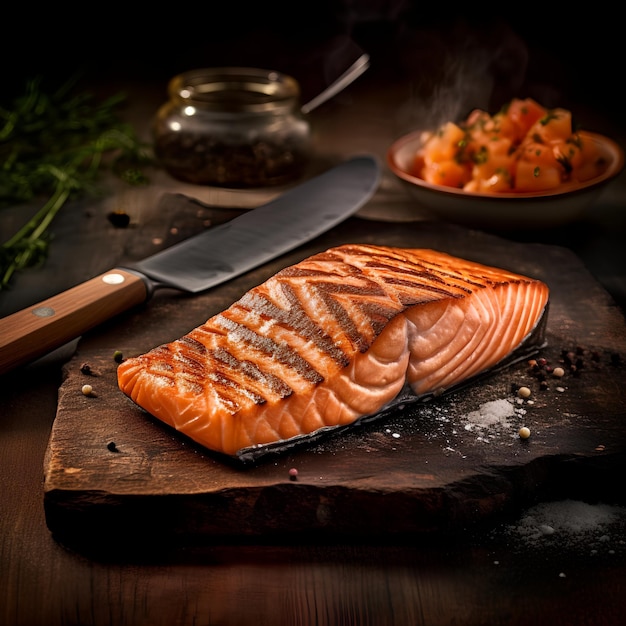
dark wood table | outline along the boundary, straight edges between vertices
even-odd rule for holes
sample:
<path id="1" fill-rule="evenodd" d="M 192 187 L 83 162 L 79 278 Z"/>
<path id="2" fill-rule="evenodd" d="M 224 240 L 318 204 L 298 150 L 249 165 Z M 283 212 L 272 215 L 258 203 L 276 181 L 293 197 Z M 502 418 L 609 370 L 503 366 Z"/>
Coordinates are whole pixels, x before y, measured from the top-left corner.
<path id="1" fill-rule="evenodd" d="M 70 624 L 160 625 L 190 624 L 278 626 L 309 625 L 467 625 L 490 624 L 612 625 L 622 623 L 626 601 L 626 530 L 623 456 L 575 472 L 556 489 L 543 490 L 538 482 L 537 502 L 556 505 L 535 520 L 540 536 L 528 534 L 527 502 L 475 523 L 461 524 L 451 531 L 326 538 L 232 537 L 180 545 L 154 538 L 140 552 L 122 544 L 99 551 L 99 536 L 88 536 L 87 549 L 58 542 L 47 528 L 43 495 L 44 459 L 56 414 L 64 366 L 75 352 L 99 355 L 133 336 L 130 325 L 145 319 L 159 328 L 148 307 L 144 314 L 136 311 L 95 330 L 33 364 L 0 378 L 0 623 L 12 626 Z M 137 194 L 121 194 L 114 188 L 106 199 L 89 204 L 76 203 L 57 219 L 51 255 L 45 267 L 21 274 L 14 290 L 0 294 L 0 311 L 5 315 L 107 269 L 128 256 L 148 249 L 156 237 L 163 245 L 171 241 L 173 227 L 179 236 L 198 228 L 190 213 L 158 212 L 163 193 L 183 193 L 210 205 L 252 208 L 282 190 L 237 191 L 180 184 L 161 172 L 155 172 L 152 187 Z M 410 85 L 386 81 L 375 71 L 311 116 L 316 135 L 316 153 L 311 173 L 358 152 L 374 153 L 382 159 L 384 172 L 379 191 L 357 216 L 360 231 L 373 238 L 382 222 L 416 229 L 423 218 L 384 166 L 385 148 L 415 122 L 406 111 L 412 99 Z M 557 229 L 492 234 L 519 244 L 565 245 L 588 271 L 584 275 L 601 294 L 602 306 L 621 325 L 626 298 L 626 256 L 624 252 L 626 181 L 623 175 L 580 220 Z M 129 84 L 129 118 L 141 127 L 164 98 L 164 83 Z M 117 205 L 130 212 L 136 227 L 114 230 L 105 217 Z M 623 140 L 622 130 L 607 118 L 589 114 L 587 126 L 597 120 L 597 130 Z M 170 293 L 155 305 L 161 312 L 176 305 L 176 296 Z M 562 516 L 569 511 L 579 527 L 567 527 Z M 16 213 L 8 212 L 0 220 L 5 229 Z M 100 84 L 103 93 L 118 85 Z M 185 331 L 183 322 L 169 333 Z"/>

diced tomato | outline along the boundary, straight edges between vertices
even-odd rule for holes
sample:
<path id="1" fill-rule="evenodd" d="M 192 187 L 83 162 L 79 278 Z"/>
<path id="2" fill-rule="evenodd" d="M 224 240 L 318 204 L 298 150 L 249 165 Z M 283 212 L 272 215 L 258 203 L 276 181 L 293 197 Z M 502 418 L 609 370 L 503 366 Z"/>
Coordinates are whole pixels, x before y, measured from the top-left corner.
<path id="1" fill-rule="evenodd" d="M 556 162 L 552 147 L 542 142 L 537 142 L 529 140 L 520 147 L 518 159 L 531 163 L 554 165 Z"/>
<path id="2" fill-rule="evenodd" d="M 527 135 L 539 138 L 545 143 L 549 143 L 553 141 L 564 141 L 572 135 L 572 120 L 571 113 L 563 109 L 552 109 L 547 115 L 536 122 L 532 125 Z"/>
<path id="3" fill-rule="evenodd" d="M 494 127 L 500 136 L 508 138 L 511 142 L 515 141 L 516 143 L 520 139 L 517 135 L 518 131 L 517 127 L 513 120 L 509 116 L 502 113 L 498 113 L 493 117 Z"/>
<path id="4" fill-rule="evenodd" d="M 515 175 L 515 190 L 521 192 L 542 191 L 552 189 L 558 187 L 561 183 L 561 172 L 559 167 L 545 164 L 539 164 L 524 160 L 520 160 L 517 164 Z"/>
<path id="5" fill-rule="evenodd" d="M 462 188 L 471 177 L 471 170 L 467 167 L 460 164 L 453 159 L 449 159 L 451 160 L 429 163 L 423 168 L 423 178 L 428 182 L 439 185 L 458 188 Z"/>
<path id="6" fill-rule="evenodd" d="M 596 146 L 592 141 L 582 142 L 580 136 L 572 131 L 572 113 L 564 108 L 547 109 L 530 98 L 512 100 L 509 105 L 493 116 L 480 109 L 473 110 L 464 121 L 457 124 L 448 122 L 429 135 L 415 156 L 414 173 L 432 183 L 474 191 L 493 192 L 538 191 L 552 189 L 570 180 L 584 181 L 597 176 L 602 170 L 603 162 Z"/>
<path id="7" fill-rule="evenodd" d="M 425 165 L 423 152 L 417 152 L 414 157 L 413 161 L 412 166 L 409 173 L 415 176 L 419 177 L 423 177 L 422 173 Z"/>
<path id="8" fill-rule="evenodd" d="M 472 178 L 471 180 L 466 183 L 463 187 L 464 192 L 465 191 L 472 192 L 478 192 L 480 191 L 479 184 L 479 180 L 475 178 Z"/>
<path id="9" fill-rule="evenodd" d="M 584 157 L 581 148 L 580 143 L 569 140 L 562 140 L 558 141 L 553 141 L 550 145 L 554 156 L 556 160 L 563 168 L 563 180 L 570 180 L 576 177 L 575 172 L 577 172 L 584 163 Z"/>
<path id="10" fill-rule="evenodd" d="M 550 189 L 557 186 L 562 182 L 563 168 L 557 160 L 550 146 L 543 143 L 538 143 L 529 141 L 521 148 L 515 171 L 515 190 L 520 191 L 536 191 Z"/>
<path id="11" fill-rule="evenodd" d="M 427 165 L 433 162 L 442 161 L 447 161 L 453 159 L 459 150 L 459 145 L 463 140 L 465 136 L 465 132 L 457 125 L 451 122 L 448 122 L 442 126 L 440 130 L 431 137 L 424 147 L 424 158 Z"/>
<path id="12" fill-rule="evenodd" d="M 473 131 L 484 127 L 491 119 L 489 113 L 481 109 L 474 109 L 467 117 L 464 123 L 464 127 L 472 130 Z"/>
<path id="13" fill-rule="evenodd" d="M 527 134 L 529 130 L 536 122 L 547 114 L 547 110 L 531 98 L 519 99 L 515 98 L 510 103 L 506 111 L 506 115 L 513 124 L 517 131 L 517 138 L 521 139 Z"/>
<path id="14" fill-rule="evenodd" d="M 498 169 L 488 178 L 484 178 L 478 179 L 478 191 L 495 193 L 504 192 L 509 192 L 513 190 L 511 172 L 507 169 Z"/>
<path id="15" fill-rule="evenodd" d="M 571 178 L 578 181 L 583 182 L 599 175 L 606 169 L 607 164 L 596 144 L 591 140 L 584 140 L 578 135 L 574 135 L 575 143 L 579 150 L 579 158 L 574 160 Z"/>
<path id="16" fill-rule="evenodd" d="M 474 155 L 474 165 L 472 171 L 472 176 L 485 181 L 491 178 L 497 172 L 508 172 L 510 178 L 514 168 L 514 159 L 511 141 L 505 137 L 497 137 L 482 145 L 482 151 Z"/>

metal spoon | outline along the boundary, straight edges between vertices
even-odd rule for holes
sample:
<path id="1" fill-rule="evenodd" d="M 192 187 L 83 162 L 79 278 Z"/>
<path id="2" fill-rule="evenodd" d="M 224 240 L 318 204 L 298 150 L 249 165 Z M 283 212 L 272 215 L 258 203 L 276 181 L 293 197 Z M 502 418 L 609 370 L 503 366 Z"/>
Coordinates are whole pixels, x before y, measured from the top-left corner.
<path id="1" fill-rule="evenodd" d="M 320 93 L 305 104 L 301 106 L 302 113 L 307 114 L 331 98 L 344 89 L 369 68 L 369 54 L 363 53 L 346 71 Z"/>

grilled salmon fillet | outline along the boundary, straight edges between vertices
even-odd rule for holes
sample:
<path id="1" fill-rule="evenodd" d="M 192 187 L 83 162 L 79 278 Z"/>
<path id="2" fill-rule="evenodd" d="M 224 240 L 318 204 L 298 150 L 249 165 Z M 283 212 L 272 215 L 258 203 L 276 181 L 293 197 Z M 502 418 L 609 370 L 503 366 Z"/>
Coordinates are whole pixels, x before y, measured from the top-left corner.
<path id="1" fill-rule="evenodd" d="M 179 339 L 122 362 L 118 367 L 119 389 L 143 409 L 210 450 L 234 456 L 248 450 L 308 436 L 323 430 L 353 423 L 365 416 L 372 416 L 406 393 L 417 398 L 446 391 L 504 363 L 532 337 L 537 349 L 537 330 L 546 316 L 549 288 L 541 281 L 427 249 L 406 249 L 354 244 L 332 248 L 286 268 L 254 288 L 229 307 Z"/>

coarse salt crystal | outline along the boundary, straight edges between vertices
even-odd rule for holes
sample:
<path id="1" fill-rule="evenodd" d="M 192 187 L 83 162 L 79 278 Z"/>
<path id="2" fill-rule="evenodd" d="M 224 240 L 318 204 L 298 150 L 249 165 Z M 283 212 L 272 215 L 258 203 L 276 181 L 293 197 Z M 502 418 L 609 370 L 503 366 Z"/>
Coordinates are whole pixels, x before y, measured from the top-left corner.
<path id="1" fill-rule="evenodd" d="M 487 402 L 482 405 L 478 409 L 467 414 L 466 419 L 468 423 L 465 430 L 471 430 L 472 427 L 485 428 L 496 425 L 508 425 L 508 418 L 515 416 L 515 408 L 506 398 Z"/>
<path id="2" fill-rule="evenodd" d="M 626 509 L 621 507 L 601 504 L 592 505 L 581 501 L 569 500 L 558 501 L 539 504 L 527 510 L 517 523 L 508 527 L 508 532 L 516 535 L 530 543 L 534 543 L 554 538 L 559 538 L 567 542 L 572 547 L 575 543 L 577 537 L 587 545 L 590 540 L 605 544 L 611 540 L 611 536 L 606 532 L 612 525 L 623 524 L 626 520 Z"/>

